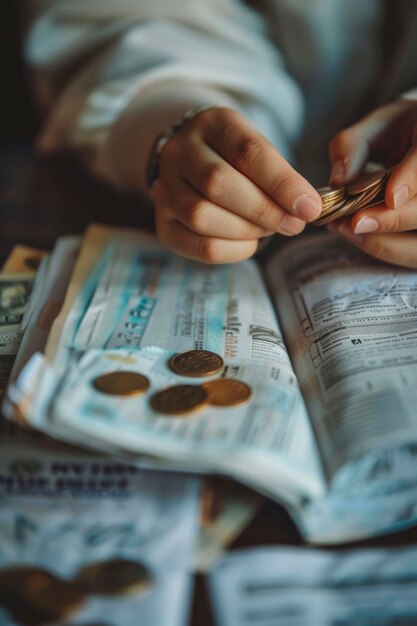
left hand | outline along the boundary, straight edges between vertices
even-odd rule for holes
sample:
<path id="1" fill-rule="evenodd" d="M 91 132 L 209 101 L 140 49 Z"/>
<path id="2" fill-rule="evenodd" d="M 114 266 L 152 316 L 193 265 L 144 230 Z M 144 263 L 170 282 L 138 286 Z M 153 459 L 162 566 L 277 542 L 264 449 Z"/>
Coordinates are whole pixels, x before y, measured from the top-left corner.
<path id="1" fill-rule="evenodd" d="M 417 232 L 413 233 L 408 231 L 417 231 L 417 100 L 403 100 L 380 108 L 365 117 L 356 124 L 336 135 L 330 145 L 330 156 L 333 166 L 330 182 L 334 185 L 344 184 L 358 177 L 367 161 L 376 161 L 388 167 L 394 166 L 387 185 L 384 203 L 362 211 L 338 223 L 329 225 L 329 229 L 338 232 L 363 251 L 375 257 L 388 262 L 417 269 Z"/>

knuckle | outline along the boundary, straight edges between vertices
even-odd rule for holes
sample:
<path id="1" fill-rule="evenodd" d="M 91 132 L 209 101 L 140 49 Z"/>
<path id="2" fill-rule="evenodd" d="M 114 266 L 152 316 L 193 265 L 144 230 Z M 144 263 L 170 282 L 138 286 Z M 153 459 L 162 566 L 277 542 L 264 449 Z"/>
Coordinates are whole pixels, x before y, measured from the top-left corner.
<path id="1" fill-rule="evenodd" d="M 214 264 L 222 262 L 223 258 L 223 247 L 221 242 L 209 237 L 202 237 L 200 244 L 199 256 L 204 262 Z"/>
<path id="2" fill-rule="evenodd" d="M 271 224 L 272 218 L 275 211 L 274 207 L 271 203 L 266 200 L 262 200 L 253 210 L 253 215 L 251 216 L 251 220 L 261 225 L 267 226 Z"/>
<path id="3" fill-rule="evenodd" d="M 225 186 L 227 181 L 227 178 L 224 167 L 218 163 L 212 163 L 204 168 L 201 173 L 201 188 L 203 193 L 209 197 L 216 197 L 221 193 Z"/>
<path id="4" fill-rule="evenodd" d="M 206 223 L 206 204 L 202 201 L 198 200 L 193 203 L 187 208 L 185 217 L 187 224 L 192 230 L 197 231 L 203 231 L 205 227 Z"/>
<path id="5" fill-rule="evenodd" d="M 262 142 L 258 138 L 248 137 L 243 137 L 236 145 L 234 149 L 233 162 L 238 170 L 245 170 L 254 166 L 260 160 L 262 153 Z"/>
<path id="6" fill-rule="evenodd" d="M 284 193 L 286 197 L 291 191 L 295 185 L 294 176 L 290 173 L 286 172 L 282 173 L 273 180 L 271 186 L 271 191 L 273 198 L 279 199 Z"/>

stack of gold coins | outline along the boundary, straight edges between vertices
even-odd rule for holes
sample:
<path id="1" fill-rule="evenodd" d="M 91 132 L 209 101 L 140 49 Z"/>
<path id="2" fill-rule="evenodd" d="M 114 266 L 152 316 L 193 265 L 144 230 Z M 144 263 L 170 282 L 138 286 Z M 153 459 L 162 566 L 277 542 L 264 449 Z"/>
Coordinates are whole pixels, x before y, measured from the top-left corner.
<path id="1" fill-rule="evenodd" d="M 384 169 L 380 169 L 375 171 L 366 173 L 361 176 L 353 182 L 341 188 L 333 189 L 330 187 L 324 187 L 317 190 L 322 198 L 323 204 L 323 208 L 320 217 L 312 223 L 317 226 L 325 225 L 337 220 L 351 215 L 359 211 L 380 203 L 384 200 L 385 191 L 390 172 Z"/>

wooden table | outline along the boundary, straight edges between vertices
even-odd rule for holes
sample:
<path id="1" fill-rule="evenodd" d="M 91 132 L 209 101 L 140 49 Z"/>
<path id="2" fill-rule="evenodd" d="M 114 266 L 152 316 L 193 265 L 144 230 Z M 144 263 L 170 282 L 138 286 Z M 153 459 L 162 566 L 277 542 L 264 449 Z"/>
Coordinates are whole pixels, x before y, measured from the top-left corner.
<path id="1" fill-rule="evenodd" d="M 90 222 L 98 222 L 151 229 L 153 221 L 151 209 L 134 198 L 122 198 L 103 185 L 91 180 L 73 160 L 66 158 L 57 158 L 47 161 L 38 159 L 27 145 L 0 145 L 0 208 L 1 212 L 0 255 L 3 260 L 15 244 L 19 243 L 49 249 L 59 235 L 81 233 Z M 268 501 L 252 523 L 230 549 L 253 546 L 277 544 L 286 545 L 301 545 L 301 540 L 295 527 L 284 510 L 276 504 Z M 203 576 L 197 577 L 192 612 L 192 626 L 214 626 Z M 417 529 L 411 529 L 401 533 L 365 542 L 361 545 L 398 545 L 417 542 Z"/>

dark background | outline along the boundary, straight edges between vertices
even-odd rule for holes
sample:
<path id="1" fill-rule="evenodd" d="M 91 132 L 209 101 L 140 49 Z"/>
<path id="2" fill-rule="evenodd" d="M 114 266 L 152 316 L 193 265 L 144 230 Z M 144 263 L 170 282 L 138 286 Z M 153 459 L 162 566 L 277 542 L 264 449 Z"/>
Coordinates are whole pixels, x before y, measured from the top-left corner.
<path id="1" fill-rule="evenodd" d="M 0 142 L 7 142 L 17 141 L 22 142 L 29 142 L 33 137 L 36 126 L 36 118 L 32 107 L 26 83 L 21 51 L 21 43 L 18 12 L 18 0 L 6 0 L 1 6 L 0 35 L 0 60 L 1 78 L 0 101 Z"/>

